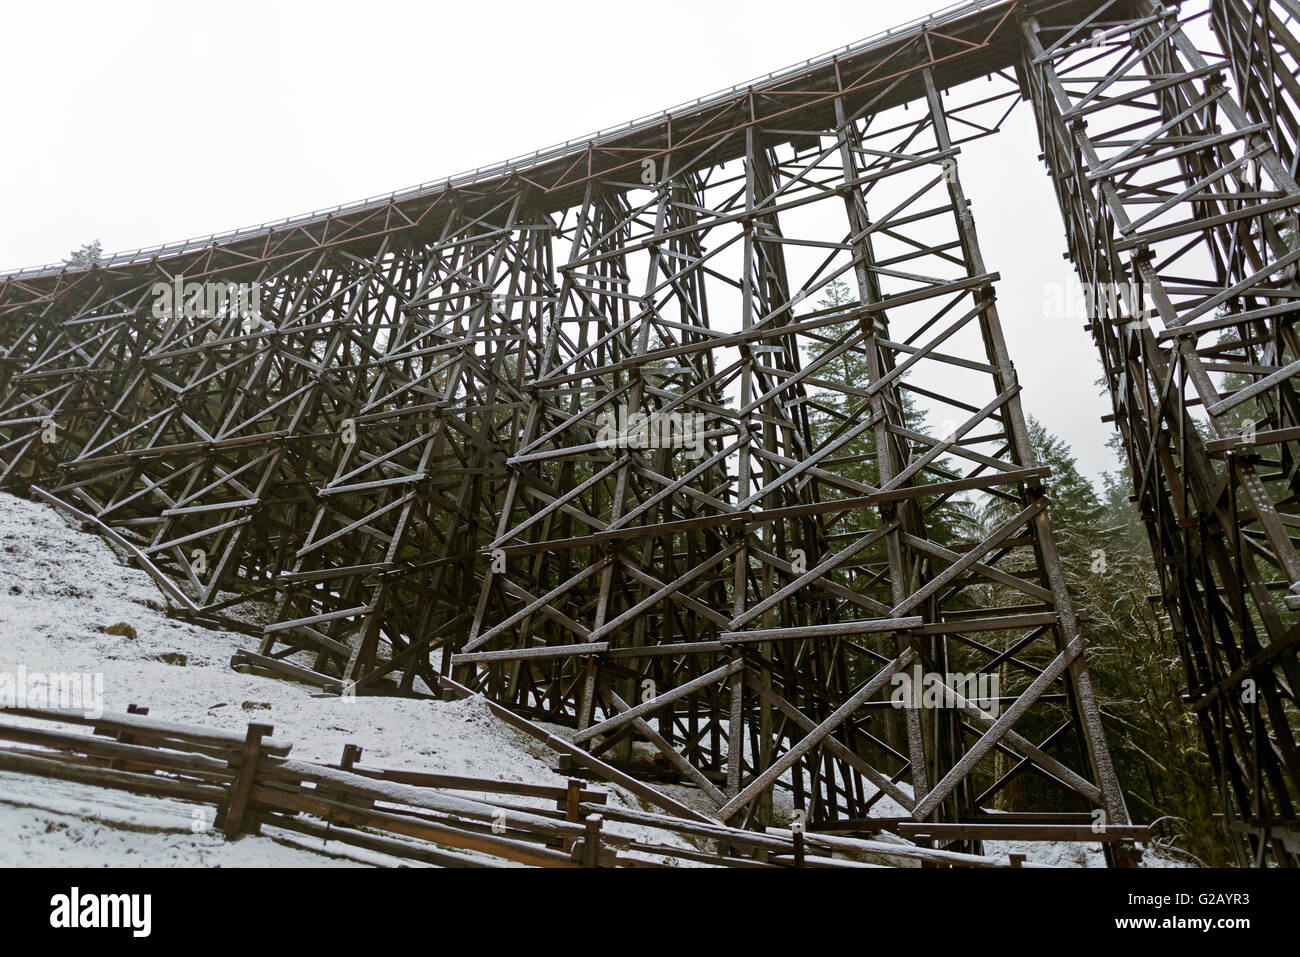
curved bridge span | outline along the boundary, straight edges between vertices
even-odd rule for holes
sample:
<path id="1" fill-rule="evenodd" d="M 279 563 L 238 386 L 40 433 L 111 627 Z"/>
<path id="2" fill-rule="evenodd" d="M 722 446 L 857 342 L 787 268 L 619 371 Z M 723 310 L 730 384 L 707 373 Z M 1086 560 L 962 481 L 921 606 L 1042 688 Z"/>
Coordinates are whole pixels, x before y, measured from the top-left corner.
<path id="1" fill-rule="evenodd" d="M 754 829 L 790 804 L 812 825 L 968 848 L 1011 833 L 1044 839 L 1085 826 L 1123 864 L 1136 837 L 1111 760 L 1087 663 L 1086 614 L 1070 597 L 1021 390 L 999 315 L 996 264 L 985 262 L 960 168 L 962 143 L 995 134 L 1013 109 L 1033 110 L 1073 262 L 1086 289 L 1131 292 L 1089 298 L 1089 316 L 1161 581 L 1160 604 L 1184 651 L 1188 696 L 1219 779 L 1225 822 L 1242 864 L 1300 863 L 1297 624 L 1300 602 L 1297 355 L 1297 4 L 1207 0 L 1168 7 L 1146 0 L 973 2 L 651 117 L 492 167 L 296 219 L 112 257 L 92 268 L 44 267 L 0 275 L 0 487 L 50 501 L 107 536 L 157 579 L 178 614 L 250 635 L 235 664 L 346 694 L 483 694 L 520 717 L 566 727 L 574 760 L 686 785 L 722 820 Z"/>

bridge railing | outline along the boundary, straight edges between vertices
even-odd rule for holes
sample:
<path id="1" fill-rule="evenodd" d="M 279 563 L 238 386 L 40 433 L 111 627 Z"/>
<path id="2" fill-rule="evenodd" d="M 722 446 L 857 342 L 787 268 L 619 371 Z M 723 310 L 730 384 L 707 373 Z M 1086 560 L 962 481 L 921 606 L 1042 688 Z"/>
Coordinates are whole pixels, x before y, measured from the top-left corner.
<path id="1" fill-rule="evenodd" d="M 490 165 L 360 200 L 238 229 L 111 254 L 98 262 L 98 266 L 115 267 L 185 253 L 335 216 L 473 184 L 542 165 L 589 146 L 650 128 L 666 119 L 710 108 L 752 88 L 777 85 L 820 67 L 832 64 L 839 56 L 854 55 L 926 27 L 941 26 L 996 6 L 1006 5 L 1010 0 L 965 0 L 820 55 L 718 91 L 630 121 Z M 0 278 L 54 275 L 69 268 L 65 261 L 38 266 L 0 271 Z"/>

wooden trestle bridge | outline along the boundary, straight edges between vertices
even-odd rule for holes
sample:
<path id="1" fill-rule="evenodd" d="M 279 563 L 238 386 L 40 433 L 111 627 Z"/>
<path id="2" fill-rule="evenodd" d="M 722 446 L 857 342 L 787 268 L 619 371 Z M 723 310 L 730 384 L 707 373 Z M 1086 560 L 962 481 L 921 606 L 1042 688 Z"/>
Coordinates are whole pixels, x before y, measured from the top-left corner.
<path id="1" fill-rule="evenodd" d="M 1184 649 L 1189 697 L 1219 779 L 1226 823 L 1243 864 L 1300 862 L 1297 641 L 1300 413 L 1298 398 L 1297 0 L 986 0 L 957 7 L 713 96 L 487 169 L 305 217 L 108 258 L 92 268 L 48 267 L 0 275 L 0 488 L 50 501 L 107 536 L 157 579 L 177 614 L 250 636 L 238 664 L 349 694 L 438 694 L 470 688 L 525 719 L 567 727 L 576 751 L 624 769 L 653 753 L 647 772 L 694 786 L 730 828 L 762 829 L 790 805 L 816 830 L 860 834 L 883 826 L 967 853 L 1006 826 L 1029 838 L 1088 824 L 1101 841 L 1131 824 L 1109 754 L 1077 609 L 1066 584 L 1020 387 L 999 316 L 997 264 L 984 261 L 961 172 L 961 144 L 996 132 L 1012 109 L 1032 109 L 1079 279 L 1091 287 L 1141 287 L 1144 303 L 1097 296 L 1089 314 L 1162 583 L 1161 603 Z M 999 679 L 993 697 L 953 687 L 972 674 Z M 944 704 L 896 691 L 923 674 Z"/>

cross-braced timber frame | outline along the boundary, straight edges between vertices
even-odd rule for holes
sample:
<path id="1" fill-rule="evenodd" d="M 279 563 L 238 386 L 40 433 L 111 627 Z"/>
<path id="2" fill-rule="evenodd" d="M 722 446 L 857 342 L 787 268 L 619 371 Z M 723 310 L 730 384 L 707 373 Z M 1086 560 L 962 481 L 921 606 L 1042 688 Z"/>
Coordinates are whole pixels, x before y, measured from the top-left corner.
<path id="1" fill-rule="evenodd" d="M 92 269 L 42 268 L 0 278 L 0 486 L 51 500 L 108 536 L 155 577 L 180 615 L 248 633 L 255 643 L 236 663 L 344 693 L 430 694 L 456 681 L 525 717 L 568 727 L 574 743 L 624 768 L 650 748 L 660 773 L 693 786 L 721 820 L 751 828 L 772 824 L 774 801 L 789 802 L 816 828 L 869 829 L 885 819 L 913 838 L 974 845 L 1016 795 L 1015 823 L 1128 823 L 1055 538 L 996 296 L 998 274 L 984 261 L 962 178 L 961 143 L 994 134 L 1021 97 L 1032 102 L 1080 278 L 1089 284 L 1140 283 L 1155 306 L 1135 313 L 1103 297 L 1091 318 L 1198 715 L 1220 776 L 1226 818 L 1246 863 L 1296 862 L 1296 654 L 1295 447 L 1296 153 L 1295 5 L 1218 0 L 1177 10 L 1142 0 L 988 0 L 963 6 L 743 87 L 500 167 L 287 222 L 115 257 Z M 217 284 L 204 307 L 157 312 L 158 284 Z M 896 693 L 924 674 L 942 701 Z M 991 697 L 958 683 L 968 674 L 998 679 Z M 239 308 L 248 283 L 261 293 L 255 314 Z"/>
<path id="2" fill-rule="evenodd" d="M 1183 647 L 1192 708 L 1204 732 L 1219 780 L 1224 812 L 1243 863 L 1300 861 L 1296 802 L 1300 795 L 1300 752 L 1296 745 L 1300 575 L 1295 543 L 1299 422 L 1293 376 L 1300 368 L 1295 329 L 1299 251 L 1296 226 L 1295 6 L 1225 2 L 1176 8 L 1143 1 L 1130 8 L 1111 2 L 1074 27 L 1049 27 L 1026 17 L 1023 70 L 1065 219 L 1070 254 L 1082 278 L 1095 289 L 1114 284 L 1140 290 L 1140 297 L 1099 297 L 1089 326 L 1099 349 L 1161 581 L 1164 607 Z M 1207 17 L 1224 53 L 1209 61 L 1201 48 Z"/>

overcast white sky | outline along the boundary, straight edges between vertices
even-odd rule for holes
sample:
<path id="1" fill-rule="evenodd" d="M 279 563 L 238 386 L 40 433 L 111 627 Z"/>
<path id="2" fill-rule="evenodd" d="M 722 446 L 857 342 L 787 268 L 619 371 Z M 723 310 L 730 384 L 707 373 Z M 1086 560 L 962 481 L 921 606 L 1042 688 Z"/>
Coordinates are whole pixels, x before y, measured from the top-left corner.
<path id="1" fill-rule="evenodd" d="M 449 3 L 379 0 L 357 3 L 236 0 L 215 5 L 133 2 L 41 2 L 6 7 L 6 47 L 0 61 L 0 103 L 9 133 L 0 166 L 0 269 L 60 261 L 72 249 L 96 238 L 111 252 L 237 228 L 383 193 L 483 165 L 639 117 L 844 45 L 931 11 L 943 1 L 782 0 L 695 0 Z M 1115 466 L 1100 417 L 1110 408 L 1095 386 L 1101 367 L 1080 319 L 1047 318 L 1046 285 L 1070 279 L 1063 231 L 1028 109 L 1022 105 L 999 136 L 965 145 L 960 165 L 989 268 L 1001 273 L 999 306 L 1028 411 L 1071 444 L 1084 472 L 1093 477 Z"/>

